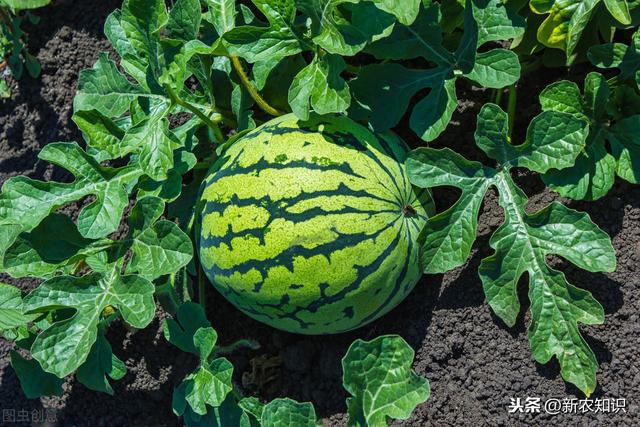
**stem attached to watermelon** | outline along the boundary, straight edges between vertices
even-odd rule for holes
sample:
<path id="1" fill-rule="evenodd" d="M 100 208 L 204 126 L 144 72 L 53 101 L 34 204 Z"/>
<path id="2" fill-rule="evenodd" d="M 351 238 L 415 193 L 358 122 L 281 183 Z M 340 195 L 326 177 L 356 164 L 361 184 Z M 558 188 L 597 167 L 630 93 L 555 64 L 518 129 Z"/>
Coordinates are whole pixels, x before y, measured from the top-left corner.
<path id="1" fill-rule="evenodd" d="M 404 216 L 412 216 L 417 214 L 417 213 L 416 209 L 412 206 L 408 204 L 403 207 L 403 211 L 402 211 Z"/>
<path id="2" fill-rule="evenodd" d="M 230 59 L 236 72 L 240 78 L 242 83 L 252 98 L 262 110 L 269 114 L 273 116 L 279 116 L 284 114 L 267 103 L 261 96 L 256 89 L 252 83 L 249 79 L 238 57 L 231 55 Z"/>

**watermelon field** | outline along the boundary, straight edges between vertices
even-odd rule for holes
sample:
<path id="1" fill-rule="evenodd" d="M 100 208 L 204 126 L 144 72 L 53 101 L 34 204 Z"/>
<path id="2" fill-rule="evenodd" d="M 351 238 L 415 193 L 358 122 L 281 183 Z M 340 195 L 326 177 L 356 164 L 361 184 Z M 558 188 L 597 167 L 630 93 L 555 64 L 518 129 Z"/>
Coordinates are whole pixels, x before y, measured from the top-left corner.
<path id="1" fill-rule="evenodd" d="M 0 0 L 0 426 L 220 426 L 224 427 L 353 426 L 640 426 L 640 1 L 629 0 Z"/>

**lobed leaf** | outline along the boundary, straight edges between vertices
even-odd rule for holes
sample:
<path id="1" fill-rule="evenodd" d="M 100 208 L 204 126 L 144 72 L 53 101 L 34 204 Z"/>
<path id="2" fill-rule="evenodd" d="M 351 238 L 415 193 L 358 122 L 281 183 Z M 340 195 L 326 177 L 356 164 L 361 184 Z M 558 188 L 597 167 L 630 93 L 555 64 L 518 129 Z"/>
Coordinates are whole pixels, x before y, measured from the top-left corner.
<path id="1" fill-rule="evenodd" d="M 344 387 L 353 396 L 347 399 L 349 415 L 349 425 L 369 425 L 373 426 L 386 425 L 387 417 L 397 419 L 408 419 L 415 407 L 428 399 L 430 392 L 428 381 L 414 373 L 411 369 L 414 353 L 413 349 L 399 336 L 381 336 L 369 342 L 356 340 L 350 347 L 342 361 Z"/>
<path id="2" fill-rule="evenodd" d="M 31 231 L 45 218 L 56 209 L 68 203 L 73 202 L 89 195 L 95 196 L 96 200 L 83 208 L 78 217 L 78 229 L 82 237 L 92 239 L 103 237 L 117 230 L 123 212 L 128 200 L 126 187 L 142 175 L 142 171 L 133 165 L 120 168 L 103 167 L 75 143 L 53 143 L 46 145 L 39 154 L 39 158 L 69 170 L 76 177 L 72 183 L 44 182 L 21 176 L 12 178 L 5 182 L 0 200 L 0 215 L 3 223 L 19 224 L 22 231 Z"/>
<path id="3" fill-rule="evenodd" d="M 509 37 L 521 34 L 524 29 L 524 23 L 516 19 L 501 4 L 500 0 L 467 0 L 464 14 L 464 34 L 455 52 L 449 52 L 442 45 L 441 31 L 437 25 L 439 17 L 432 7 L 423 8 L 414 25 L 409 27 L 396 26 L 389 37 L 371 45 L 368 50 L 378 58 L 391 59 L 407 59 L 422 57 L 435 63 L 437 67 L 424 70 L 409 70 L 397 64 L 374 64 L 363 67 L 351 85 L 355 97 L 370 117 L 370 123 L 376 131 L 384 131 L 396 125 L 404 114 L 415 94 L 424 89 L 430 89 L 428 95 L 419 101 L 413 109 L 410 119 L 411 129 L 427 142 L 436 139 L 447 126 L 457 105 L 455 82 L 461 75 L 474 80 L 486 87 L 501 88 L 514 83 L 520 76 L 520 66 L 516 53 L 503 49 L 494 49 L 478 54 L 477 49 L 488 41 L 496 40 L 503 36 Z M 519 26 L 511 31 L 505 29 L 513 24 Z"/>
<path id="4" fill-rule="evenodd" d="M 37 336 L 31 348 L 31 353 L 46 372 L 52 373 L 61 378 L 73 372 L 86 361 L 98 335 L 98 324 L 103 310 L 110 306 L 119 310 L 125 323 L 137 328 L 143 328 L 151 322 L 155 313 L 155 304 L 153 298 L 154 288 L 153 284 L 140 276 L 128 275 L 122 276 L 115 268 L 104 273 L 91 273 L 81 277 L 65 276 L 57 276 L 46 281 L 25 297 L 24 308 L 26 313 L 44 313 L 63 308 L 72 308 L 75 312 L 69 317 L 55 322 Z"/>
<path id="5" fill-rule="evenodd" d="M 496 314 L 509 325 L 513 325 L 520 310 L 517 292 L 518 279 L 527 271 L 529 278 L 529 298 L 531 302 L 531 323 L 529 327 L 529 338 L 535 359 L 540 363 L 547 363 L 553 355 L 559 359 L 562 377 L 589 395 L 595 389 L 597 362 L 593 353 L 580 334 L 577 323 L 592 324 L 602 323 L 604 316 L 602 308 L 589 293 L 569 284 L 562 273 L 548 266 L 547 255 L 559 255 L 581 268 L 591 271 L 614 271 L 616 262 L 615 254 L 609 237 L 593 223 L 587 215 L 554 203 L 532 214 L 525 212 L 526 196 L 515 184 L 508 171 L 515 166 L 543 172 L 552 167 L 565 167 L 580 154 L 586 138 L 586 122 L 567 113 L 546 111 L 534 119 L 528 130 L 527 142 L 518 147 L 509 144 L 506 114 L 498 106 L 487 104 L 481 111 L 475 136 L 477 145 L 498 162 L 496 170 L 471 161 L 447 149 L 420 148 L 410 153 L 406 165 L 411 182 L 420 187 L 454 186 L 462 190 L 462 196 L 453 206 L 429 219 L 419 238 L 422 247 L 426 273 L 442 272 L 463 264 L 469 256 L 471 246 L 475 240 L 479 207 L 489 186 L 496 186 L 505 216 L 504 222 L 491 237 L 490 244 L 495 253 L 482 260 L 479 273 L 487 300 Z"/>

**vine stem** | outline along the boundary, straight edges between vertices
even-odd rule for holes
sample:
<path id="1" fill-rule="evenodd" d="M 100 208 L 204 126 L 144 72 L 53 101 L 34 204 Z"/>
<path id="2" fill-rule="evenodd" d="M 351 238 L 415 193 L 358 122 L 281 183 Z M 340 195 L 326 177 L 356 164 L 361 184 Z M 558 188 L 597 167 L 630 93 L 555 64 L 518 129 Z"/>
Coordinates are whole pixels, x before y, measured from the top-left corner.
<path id="1" fill-rule="evenodd" d="M 252 98 L 262 110 L 269 114 L 273 116 L 279 116 L 283 114 L 283 113 L 273 107 L 266 102 L 258 92 L 251 81 L 249 79 L 238 57 L 231 55 L 230 59 L 236 72 L 240 78 L 242 83 Z"/>
<path id="2" fill-rule="evenodd" d="M 517 100 L 517 88 L 515 84 L 509 85 L 508 96 L 508 107 L 507 114 L 508 112 L 509 135 L 509 139 L 511 139 L 515 121 L 516 106 Z"/>

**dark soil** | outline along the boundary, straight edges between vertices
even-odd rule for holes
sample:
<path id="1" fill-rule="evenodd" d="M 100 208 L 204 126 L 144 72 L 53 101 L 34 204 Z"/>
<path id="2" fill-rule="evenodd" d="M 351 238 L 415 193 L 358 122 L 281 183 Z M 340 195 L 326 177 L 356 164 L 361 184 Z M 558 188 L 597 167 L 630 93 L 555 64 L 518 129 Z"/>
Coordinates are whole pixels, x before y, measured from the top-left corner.
<path id="1" fill-rule="evenodd" d="M 389 314 L 369 326 L 348 334 L 319 337 L 306 337 L 275 331 L 240 314 L 213 290 L 208 293 L 208 314 L 224 345 L 238 338 L 256 338 L 263 346 L 255 352 L 239 351 L 231 357 L 236 369 L 235 378 L 242 389 L 267 400 L 281 395 L 312 402 L 327 426 L 345 425 L 345 393 L 341 385 L 341 359 L 352 340 L 390 333 L 401 334 L 416 351 L 415 371 L 431 380 L 432 395 L 428 402 L 418 407 L 409 420 L 395 423 L 404 426 L 559 425 L 629 426 L 640 425 L 638 401 L 640 394 L 640 189 L 619 181 L 607 197 L 595 203 L 562 202 L 589 213 L 594 221 L 612 236 L 618 256 L 618 270 L 611 274 L 590 274 L 556 258 L 550 261 L 567 274 L 570 281 L 592 292 L 605 308 L 605 325 L 581 328 L 600 364 L 597 389 L 592 398 L 627 398 L 626 413 L 563 415 L 528 414 L 512 415 L 506 410 L 511 398 L 582 398 L 580 391 L 561 380 L 557 361 L 543 366 L 533 362 L 527 339 L 528 307 L 526 282 L 521 283 L 522 313 L 515 327 L 507 328 L 488 307 L 476 272 L 481 259 L 491 252 L 487 239 L 503 218 L 494 193 L 488 194 L 479 221 L 479 236 L 468 264 L 444 275 L 426 276 L 409 298 Z M 70 116 L 79 71 L 92 65 L 100 51 L 109 49 L 101 30 L 105 18 L 121 1 L 78 2 L 62 0 L 38 13 L 44 18 L 31 35 L 31 48 L 44 67 L 40 80 L 25 78 L 18 84 L 12 82 L 13 99 L 0 104 L 0 183 L 19 173 L 36 178 L 67 178 L 36 158 L 39 150 L 50 142 L 82 139 Z M 122 381 L 114 382 L 115 396 L 92 392 L 72 380 L 66 381 L 64 396 L 27 401 L 7 360 L 12 344 L 0 340 L 0 410 L 47 410 L 55 420 L 48 425 L 109 426 L 169 426 L 181 424 L 171 412 L 171 392 L 196 361 L 167 344 L 162 336 L 159 319 L 146 329 L 133 334 L 120 325 L 113 325 L 108 336 L 116 354 L 125 361 L 130 371 Z M 455 148 L 472 160 L 486 160 L 473 143 L 474 116 L 489 94 L 458 85 L 462 101 L 451 126 L 437 144 Z M 521 83 L 518 120 L 523 126 L 537 110 L 535 96 L 541 84 L 562 77 L 556 72 L 544 72 L 542 78 Z M 530 209 L 538 209 L 559 197 L 545 189 L 537 177 L 524 173 L 516 178 L 531 198 Z M 455 201 L 455 191 L 436 191 L 439 207 Z M 30 290 L 36 283 L 2 278 Z M 409 141 L 416 142 L 410 132 L 401 132 Z"/>

